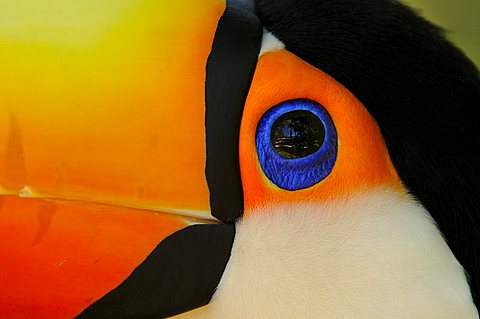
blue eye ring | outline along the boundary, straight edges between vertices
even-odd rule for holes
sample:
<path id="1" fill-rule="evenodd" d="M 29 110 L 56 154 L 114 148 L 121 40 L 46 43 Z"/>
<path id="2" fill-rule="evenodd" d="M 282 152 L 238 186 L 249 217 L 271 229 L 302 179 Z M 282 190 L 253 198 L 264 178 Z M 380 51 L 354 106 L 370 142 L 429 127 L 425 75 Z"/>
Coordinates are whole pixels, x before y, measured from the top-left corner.
<path id="1" fill-rule="evenodd" d="M 256 145 L 257 153 L 261 167 L 264 173 L 271 182 L 280 188 L 291 191 L 303 189 L 310 187 L 318 183 L 324 179 L 331 173 L 337 157 L 338 145 L 338 141 L 337 132 L 333 122 L 327 110 L 320 104 L 314 101 L 307 99 L 296 99 L 284 101 L 270 108 L 262 117 L 257 125 L 256 136 Z M 323 143 L 318 150 L 304 157 L 296 158 L 286 158 L 277 153 L 271 142 L 272 127 L 277 119 L 290 112 L 303 110 L 314 114 L 320 121 L 324 127 L 325 134 Z"/>

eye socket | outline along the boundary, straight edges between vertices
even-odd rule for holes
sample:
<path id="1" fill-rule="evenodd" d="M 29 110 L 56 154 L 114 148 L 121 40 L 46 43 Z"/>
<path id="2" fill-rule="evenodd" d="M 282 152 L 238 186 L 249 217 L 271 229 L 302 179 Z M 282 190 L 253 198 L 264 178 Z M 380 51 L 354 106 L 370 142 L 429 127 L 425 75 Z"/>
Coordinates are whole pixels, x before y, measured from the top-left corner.
<path id="1" fill-rule="evenodd" d="M 314 101 L 306 99 L 296 99 L 283 102 L 269 109 L 262 117 L 257 127 L 256 138 L 257 153 L 262 169 L 267 177 L 280 188 L 293 191 L 310 187 L 318 183 L 329 175 L 336 161 L 338 144 L 337 133 L 331 117 L 322 105 Z"/>

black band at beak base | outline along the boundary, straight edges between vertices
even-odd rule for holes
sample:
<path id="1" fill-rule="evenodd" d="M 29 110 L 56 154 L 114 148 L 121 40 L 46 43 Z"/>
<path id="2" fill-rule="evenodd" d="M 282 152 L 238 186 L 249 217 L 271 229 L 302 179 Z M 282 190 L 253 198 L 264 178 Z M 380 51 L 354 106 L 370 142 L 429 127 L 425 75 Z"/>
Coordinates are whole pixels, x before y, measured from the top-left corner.
<path id="1" fill-rule="evenodd" d="M 262 35 L 262 25 L 255 14 L 253 2 L 247 1 L 233 1 L 229 0 L 224 14 L 219 22 L 211 52 L 207 64 L 206 87 L 206 177 L 210 193 L 210 203 L 212 215 L 224 222 L 233 222 L 243 215 L 243 192 L 239 162 L 239 137 L 240 125 L 244 106 L 256 66 L 261 45 Z"/>

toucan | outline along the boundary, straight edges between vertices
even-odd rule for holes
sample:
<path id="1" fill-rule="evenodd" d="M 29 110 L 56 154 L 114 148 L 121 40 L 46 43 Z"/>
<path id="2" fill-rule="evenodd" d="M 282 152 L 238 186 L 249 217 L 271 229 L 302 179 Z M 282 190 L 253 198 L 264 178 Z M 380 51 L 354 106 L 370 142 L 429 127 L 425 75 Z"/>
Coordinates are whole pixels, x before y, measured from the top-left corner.
<path id="1" fill-rule="evenodd" d="M 478 69 L 445 37 L 444 32 L 396 0 L 150 0 L 80 1 L 0 1 L 0 318 L 432 318 L 479 319 L 480 277 L 480 135 L 477 114 L 480 104 L 480 79 Z"/>

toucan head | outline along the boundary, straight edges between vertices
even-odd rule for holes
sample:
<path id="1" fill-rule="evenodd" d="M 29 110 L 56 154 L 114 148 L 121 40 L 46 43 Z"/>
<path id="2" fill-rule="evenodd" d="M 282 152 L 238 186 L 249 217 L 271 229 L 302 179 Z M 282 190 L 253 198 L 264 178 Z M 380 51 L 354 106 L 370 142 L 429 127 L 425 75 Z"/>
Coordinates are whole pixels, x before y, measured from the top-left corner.
<path id="1" fill-rule="evenodd" d="M 384 0 L 308 1 L 229 0 L 66 2 L 34 0 L 0 4 L 0 234 L 0 317 L 63 318 L 155 318 L 175 316 L 190 318 L 479 318 L 475 305 L 479 294 L 480 254 L 476 247 L 480 242 L 480 134 L 474 115 L 480 101 L 480 81 L 477 69 L 437 28 L 397 1 Z"/>

